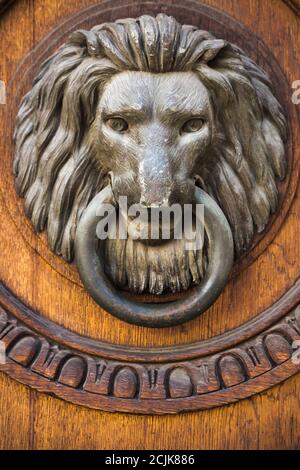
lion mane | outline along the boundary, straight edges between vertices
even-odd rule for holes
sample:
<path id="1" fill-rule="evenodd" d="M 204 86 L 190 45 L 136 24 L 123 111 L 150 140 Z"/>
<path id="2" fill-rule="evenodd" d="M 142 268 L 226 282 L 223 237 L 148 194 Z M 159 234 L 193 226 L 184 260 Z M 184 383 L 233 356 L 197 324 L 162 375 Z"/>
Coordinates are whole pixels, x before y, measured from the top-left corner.
<path id="1" fill-rule="evenodd" d="M 113 75 L 125 71 L 143 71 L 155 73 L 194 71 L 209 92 L 214 112 L 216 135 L 196 182 L 216 200 L 226 215 L 231 226 L 235 244 L 236 257 L 250 247 L 255 233 L 263 231 L 278 205 L 277 179 L 284 178 L 286 171 L 285 145 L 287 131 L 284 113 L 273 92 L 269 78 L 241 49 L 193 26 L 180 24 L 173 18 L 160 13 L 156 18 L 144 15 L 137 19 L 126 19 L 94 27 L 91 31 L 79 30 L 42 65 L 30 91 L 23 99 L 18 113 L 15 134 L 15 149 L 14 170 L 18 195 L 25 198 L 25 210 L 36 231 L 46 230 L 51 249 L 68 261 L 73 260 L 76 226 L 89 202 L 107 183 L 107 176 L 97 162 L 88 135 L 103 88 Z"/>

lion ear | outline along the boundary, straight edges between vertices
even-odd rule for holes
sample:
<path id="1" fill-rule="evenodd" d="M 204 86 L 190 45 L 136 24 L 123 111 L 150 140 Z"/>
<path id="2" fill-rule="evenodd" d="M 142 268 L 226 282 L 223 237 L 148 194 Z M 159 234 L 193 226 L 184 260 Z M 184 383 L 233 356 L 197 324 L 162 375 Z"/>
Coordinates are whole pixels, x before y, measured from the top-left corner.
<path id="1" fill-rule="evenodd" d="M 81 47 L 86 47 L 87 51 L 90 56 L 95 56 L 99 55 L 100 51 L 100 45 L 98 41 L 98 37 L 94 31 L 78 30 L 71 34 L 69 38 L 69 42 L 73 45 Z"/>
<path id="2" fill-rule="evenodd" d="M 202 43 L 203 52 L 199 58 L 200 58 L 201 62 L 206 63 L 206 64 L 214 59 L 218 55 L 220 51 L 224 49 L 228 44 L 226 41 L 217 39 L 215 40 L 207 40 Z"/>
<path id="3" fill-rule="evenodd" d="M 191 54 L 187 53 L 180 63 L 179 67 L 185 70 L 195 69 L 198 65 L 205 65 L 209 62 L 213 60 L 218 55 L 220 51 L 224 49 L 228 44 L 226 41 L 217 39 L 208 39 L 202 40 L 199 30 L 193 33 L 193 37 L 191 38 L 189 44 L 189 49 L 193 51 Z"/>
<path id="4" fill-rule="evenodd" d="M 181 60 L 178 60 L 177 67 L 182 70 L 192 70 L 196 68 L 200 65 L 205 65 L 209 62 L 216 58 L 220 51 L 224 49 L 228 44 L 227 42 L 220 39 L 205 39 L 203 40 L 201 31 L 195 31 L 189 41 L 189 49 L 192 53 L 187 52 Z"/>

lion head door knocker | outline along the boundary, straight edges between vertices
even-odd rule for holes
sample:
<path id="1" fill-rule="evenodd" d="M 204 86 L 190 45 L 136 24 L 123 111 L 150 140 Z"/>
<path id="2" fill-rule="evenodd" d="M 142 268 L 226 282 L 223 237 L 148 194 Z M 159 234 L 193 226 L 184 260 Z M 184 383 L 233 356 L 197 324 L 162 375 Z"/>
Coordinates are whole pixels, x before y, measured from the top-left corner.
<path id="1" fill-rule="evenodd" d="M 52 250 L 70 263 L 74 258 L 84 286 L 99 305 L 114 315 L 128 322 L 151 327 L 173 326 L 196 317 L 213 303 L 226 284 L 233 262 L 251 246 L 255 234 L 263 231 L 278 206 L 277 181 L 285 177 L 286 163 L 284 143 L 286 139 L 286 120 L 267 76 L 241 49 L 193 26 L 181 25 L 172 17 L 161 14 L 156 17 L 147 16 L 102 24 L 89 31 L 77 30 L 62 47 L 43 64 L 32 88 L 23 100 L 18 113 L 15 135 L 16 150 L 14 166 L 18 194 L 25 198 L 26 213 L 37 232 L 47 230 L 49 244 Z M 115 236 L 104 241 L 96 234 L 100 224 L 108 226 L 110 206 L 116 209 L 116 229 L 123 217 L 123 210 L 135 205 L 145 212 L 185 206 L 194 207 L 198 204 L 204 206 L 204 242 L 199 248 L 187 249 L 185 235 L 180 238 L 173 237 L 177 222 L 172 218 L 169 240 L 162 237 L 164 218 L 157 218 L 159 237 L 151 237 L 150 224 L 137 213 L 127 217 L 125 235 L 115 230 Z M 136 299 L 139 294 L 160 294 L 187 291 L 180 299 L 162 303 L 144 303 Z M 125 198 L 127 202 L 121 211 L 119 200 Z M 124 295 L 124 290 L 131 291 L 135 296 Z"/>

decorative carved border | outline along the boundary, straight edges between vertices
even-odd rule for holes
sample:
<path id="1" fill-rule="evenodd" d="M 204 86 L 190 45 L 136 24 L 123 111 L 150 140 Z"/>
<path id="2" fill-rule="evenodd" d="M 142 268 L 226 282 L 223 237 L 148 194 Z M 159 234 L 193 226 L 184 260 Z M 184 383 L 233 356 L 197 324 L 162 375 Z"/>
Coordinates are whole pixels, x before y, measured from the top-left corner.
<path id="1" fill-rule="evenodd" d="M 282 0 L 283 4 L 284 3 L 290 8 L 298 15 L 300 14 L 300 4 L 299 0 Z M 0 15 L 10 6 L 17 1 L 15 0 L 0 0 Z"/>
<path id="2" fill-rule="evenodd" d="M 0 15 L 2 15 L 8 8 L 9 7 L 16 1 L 14 0 L 0 0 Z"/>
<path id="3" fill-rule="evenodd" d="M 42 317 L 21 302 L 4 286 L 0 284 L 0 339 L 5 346 L 5 362 L 0 364 L 0 369 L 19 381 L 34 388 L 74 403 L 108 411 L 119 411 L 135 413 L 171 413 L 202 409 L 227 404 L 260 392 L 286 379 L 300 370 L 300 354 L 299 350 L 300 332 L 300 280 L 277 302 L 254 319 L 236 329 L 206 341 L 172 348 L 146 349 L 120 346 L 93 340 L 76 334 Z M 296 14 L 300 11 L 294 0 L 283 0 Z"/>
<path id="4" fill-rule="evenodd" d="M 300 15 L 300 1 L 298 0 L 281 0 L 290 8 L 291 8 L 294 13 L 298 16 Z"/>
<path id="5" fill-rule="evenodd" d="M 170 413 L 207 408 L 227 404 L 260 392 L 300 371 L 300 306 L 289 308 L 295 301 L 299 302 L 300 292 L 300 280 L 272 309 L 275 319 L 282 305 L 290 310 L 282 319 L 245 342 L 245 324 L 235 332 L 241 342 L 234 347 L 226 347 L 213 354 L 195 356 L 193 359 L 174 361 L 172 352 L 164 359 L 156 352 L 157 361 L 139 357 L 140 360 L 116 360 L 112 351 L 110 356 L 106 354 L 91 355 L 74 348 L 65 347 L 63 337 L 61 342 L 54 341 L 39 333 L 40 325 L 34 320 L 37 314 L 23 305 L 2 287 L 1 294 L 1 306 L 14 300 L 28 316 L 28 321 L 36 322 L 36 329 L 28 326 L 9 311 L 6 306 L 0 308 L 0 339 L 5 345 L 5 363 L 0 364 L 0 369 L 19 381 L 36 389 L 57 396 L 73 403 L 107 411 L 118 411 L 134 413 Z M 63 329 L 58 327 L 57 335 L 61 337 Z"/>

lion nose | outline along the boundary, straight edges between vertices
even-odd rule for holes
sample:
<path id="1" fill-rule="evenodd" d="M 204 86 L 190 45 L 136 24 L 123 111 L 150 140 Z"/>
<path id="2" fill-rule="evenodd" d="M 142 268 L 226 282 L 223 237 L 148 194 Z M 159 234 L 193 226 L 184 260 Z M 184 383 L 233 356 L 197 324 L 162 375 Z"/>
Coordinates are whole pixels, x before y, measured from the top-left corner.
<path id="1" fill-rule="evenodd" d="M 169 206 L 169 197 L 165 195 L 164 197 L 159 197 L 159 193 L 154 194 L 152 195 L 148 193 L 146 195 L 142 195 L 141 199 L 140 200 L 140 204 L 148 208 L 165 207 Z"/>
<path id="2" fill-rule="evenodd" d="M 170 165 L 168 160 L 165 155 L 158 153 L 144 159 L 140 167 L 139 177 L 140 187 L 141 188 L 140 201 L 141 205 L 148 207 L 157 207 L 168 206 L 171 192 L 172 190 L 172 180 L 170 172 Z"/>
<path id="3" fill-rule="evenodd" d="M 162 190 L 162 188 L 159 189 L 161 190 L 156 190 L 155 187 L 154 187 L 147 191 L 148 192 L 143 192 L 141 196 L 140 203 L 141 205 L 146 207 L 148 208 L 163 207 L 167 207 L 169 206 L 169 202 L 170 190 Z"/>

